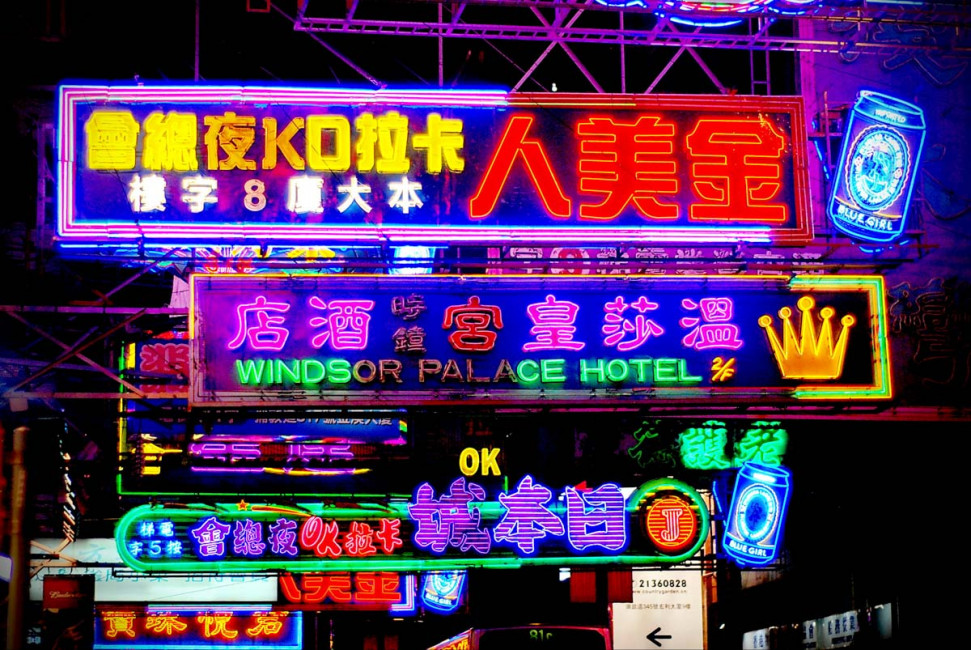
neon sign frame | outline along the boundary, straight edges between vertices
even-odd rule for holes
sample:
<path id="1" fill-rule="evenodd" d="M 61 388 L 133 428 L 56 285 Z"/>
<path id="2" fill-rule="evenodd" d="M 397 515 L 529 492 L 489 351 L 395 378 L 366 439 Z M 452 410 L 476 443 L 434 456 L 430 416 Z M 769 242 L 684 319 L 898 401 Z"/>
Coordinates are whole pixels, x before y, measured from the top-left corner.
<path id="1" fill-rule="evenodd" d="M 802 97 L 748 97 L 669 95 L 536 94 L 477 91 L 362 90 L 243 86 L 131 86 L 65 85 L 60 88 L 57 188 L 57 239 L 62 248 L 137 245 L 152 248 L 252 243 L 256 245 L 383 245 L 539 242 L 702 242 L 802 244 L 813 239 Z M 337 132 L 346 139 L 355 114 L 412 120 L 416 128 L 444 129 L 431 115 L 458 115 L 465 144 L 415 132 L 421 147 L 448 146 L 454 171 L 436 158 L 427 168 L 448 171 L 428 172 L 415 163 L 407 174 L 358 173 L 326 172 L 342 178 L 325 181 L 311 173 L 295 144 L 312 117 L 319 117 L 313 133 Z M 233 129 L 257 129 L 256 112 L 263 118 L 264 157 L 259 166 L 239 151 L 226 160 L 217 158 L 226 148 L 193 113 L 210 113 L 205 120 L 232 122 Z M 201 133 L 181 130 L 170 137 L 189 140 L 181 158 L 160 161 L 146 154 L 144 138 L 189 117 Z M 314 187 L 342 205 L 340 214 L 302 206 L 294 194 L 285 202 L 291 185 L 303 192 Z M 364 188 L 375 198 L 379 182 L 398 185 L 379 218 L 365 212 Z M 609 144 L 615 132 L 631 135 L 648 130 L 648 149 L 637 152 L 626 138 L 615 152 Z M 311 147 L 316 166 L 350 170 L 346 152 L 327 157 Z M 166 188 L 160 204 L 135 206 L 135 195 L 161 184 Z M 128 139 L 122 162 L 120 152 L 98 153 L 95 144 Z M 302 114 L 284 137 L 283 121 L 293 110 Z M 631 156 L 627 164 L 608 163 L 618 153 Z M 359 207 L 339 200 L 347 195 L 359 198 Z M 294 168 L 289 180 L 282 176 L 287 164 Z M 631 182 L 613 180 L 618 170 Z"/>
<path id="2" fill-rule="evenodd" d="M 420 530 L 410 531 L 409 506 L 421 504 L 417 496 L 414 505 L 396 498 L 379 503 L 361 501 L 338 506 L 307 503 L 285 506 L 274 504 L 191 504 L 169 507 L 165 504 L 139 506 L 126 513 L 116 526 L 115 539 L 122 563 L 137 571 L 215 572 L 290 571 L 294 572 L 373 571 L 451 571 L 475 568 L 508 569 L 535 566 L 574 566 L 674 564 L 691 558 L 705 543 L 710 517 L 705 501 L 692 487 L 674 479 L 657 479 L 645 483 L 627 496 L 623 506 L 630 540 L 623 548 L 610 550 L 591 548 L 576 550 L 564 544 L 523 554 L 508 544 L 495 543 L 486 553 L 449 547 L 443 550 L 424 550 L 409 538 Z M 272 552 L 268 557 L 239 555 L 227 551 L 222 559 L 202 560 L 198 552 L 188 551 L 190 530 L 198 532 L 214 525 L 225 529 L 248 520 L 279 523 L 281 518 L 302 519 L 308 527 L 301 526 L 298 533 L 306 543 L 293 555 Z M 391 551 L 351 557 L 321 555 L 316 533 L 324 526 L 340 532 L 334 539 L 350 540 L 355 522 L 395 519 L 401 522 L 400 539 L 406 546 L 393 545 Z M 676 495 L 690 511 L 694 519 L 694 537 L 672 552 L 659 548 L 651 541 L 650 533 L 641 522 L 653 504 L 670 495 Z M 133 541 L 151 543 L 159 530 L 168 539 L 179 541 L 185 552 L 177 557 L 166 557 L 164 546 L 158 545 L 152 553 L 133 555 L 130 545 Z M 500 522 L 509 509 L 499 501 L 477 501 L 467 504 L 484 525 Z M 568 506 L 557 501 L 549 506 L 550 511 L 568 513 Z"/>

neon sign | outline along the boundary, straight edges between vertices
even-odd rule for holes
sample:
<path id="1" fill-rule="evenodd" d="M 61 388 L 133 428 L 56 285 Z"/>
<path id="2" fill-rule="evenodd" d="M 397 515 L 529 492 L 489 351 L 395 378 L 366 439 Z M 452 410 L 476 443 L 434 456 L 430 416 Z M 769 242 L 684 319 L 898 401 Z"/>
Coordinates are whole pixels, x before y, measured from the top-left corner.
<path id="1" fill-rule="evenodd" d="M 259 647 L 280 650 L 298 650 L 303 647 L 302 612 L 215 605 L 204 608 L 179 606 L 175 605 L 143 608 L 98 606 L 95 618 L 95 641 L 93 647 L 97 650 L 132 650 L 141 649 L 164 650 L 191 647 L 222 649 Z"/>
<path id="2" fill-rule="evenodd" d="M 768 467 L 746 462 L 738 473 L 731 503 L 727 516 L 722 542 L 723 550 L 740 565 L 767 565 L 777 557 L 790 495 L 790 471 L 782 467 Z"/>
<path id="3" fill-rule="evenodd" d="M 165 86 L 65 86 L 60 89 L 58 200 L 58 240 L 64 246 L 141 246 L 286 245 L 503 243 L 519 241 L 597 243 L 678 241 L 803 243 L 812 239 L 802 99 L 798 97 L 765 97 L 524 94 L 476 91 L 377 91 L 301 88 Z"/>
<path id="4" fill-rule="evenodd" d="M 116 528 L 116 543 L 123 562 L 137 571 L 250 571 L 254 570 L 325 571 L 449 571 L 473 568 L 658 563 L 676 563 L 692 556 L 701 546 L 709 515 L 702 499 L 691 487 L 674 480 L 650 481 L 628 495 L 613 483 L 590 489 L 567 487 L 556 491 L 526 475 L 513 488 L 489 502 L 484 487 L 461 476 L 443 490 L 425 482 L 416 488 L 411 500 L 385 499 L 384 503 L 350 502 L 339 505 L 303 504 L 289 505 L 246 503 L 207 505 L 140 506 L 128 512 Z M 662 519 L 651 523 L 650 532 L 638 523 L 658 500 L 664 500 Z M 677 539 L 677 544 L 656 542 Z"/>
<path id="5" fill-rule="evenodd" d="M 861 91 L 850 113 L 828 205 L 828 214 L 836 228 L 856 239 L 878 242 L 890 242 L 902 236 L 925 137 L 925 123 L 922 109 L 911 103 L 876 92 Z"/>
<path id="6" fill-rule="evenodd" d="M 261 406 L 301 399 L 304 404 L 393 404 L 501 402 L 614 401 L 759 398 L 814 399 L 830 397 L 866 399 L 890 397 L 882 281 L 878 276 L 633 276 L 601 278 L 550 276 L 507 277 L 475 276 L 414 279 L 383 276 L 317 277 L 196 275 L 191 278 L 193 356 L 190 401 L 194 406 Z"/>
<path id="7" fill-rule="evenodd" d="M 279 578 L 280 601 L 291 607 L 315 610 L 374 610 L 389 611 L 397 615 L 414 613 L 416 604 L 416 576 L 412 574 L 402 574 L 395 572 L 343 572 L 339 573 L 323 573 L 283 574 Z"/>

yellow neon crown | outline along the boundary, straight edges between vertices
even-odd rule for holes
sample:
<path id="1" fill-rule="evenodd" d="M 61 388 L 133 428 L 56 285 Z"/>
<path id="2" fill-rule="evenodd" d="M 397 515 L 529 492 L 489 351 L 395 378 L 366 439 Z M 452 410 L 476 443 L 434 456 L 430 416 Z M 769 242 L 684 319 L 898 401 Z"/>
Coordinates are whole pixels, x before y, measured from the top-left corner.
<path id="1" fill-rule="evenodd" d="M 798 341 L 792 321 L 792 308 L 784 307 L 778 312 L 783 324 L 783 339 L 781 343 L 772 323 L 771 315 L 762 315 L 758 320 L 758 324 L 765 329 L 769 342 L 783 378 L 804 379 L 837 379 L 842 373 L 848 341 L 850 328 L 857 322 L 852 314 L 845 314 L 840 320 L 843 326 L 834 345 L 832 318 L 836 311 L 828 306 L 819 310 L 822 323 L 817 334 L 813 322 L 814 297 L 804 296 L 797 301 L 797 307 L 801 311 L 800 336 Z"/>

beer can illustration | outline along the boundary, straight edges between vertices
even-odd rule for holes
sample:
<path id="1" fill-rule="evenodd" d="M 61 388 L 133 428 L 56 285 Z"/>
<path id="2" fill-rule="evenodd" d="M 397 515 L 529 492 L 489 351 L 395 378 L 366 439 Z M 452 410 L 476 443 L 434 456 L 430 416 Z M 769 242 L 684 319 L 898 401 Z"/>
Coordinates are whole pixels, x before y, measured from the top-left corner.
<path id="1" fill-rule="evenodd" d="M 722 543 L 723 550 L 740 565 L 763 565 L 771 563 L 776 558 L 789 500 L 790 488 L 790 471 L 782 467 L 772 467 L 746 462 L 739 470 L 731 503 L 726 519 Z"/>
<path id="2" fill-rule="evenodd" d="M 924 141 L 926 129 L 923 110 L 914 104 L 873 91 L 860 91 L 847 122 L 827 210 L 834 227 L 856 239 L 877 242 L 890 242 L 899 238 L 903 233 Z"/>

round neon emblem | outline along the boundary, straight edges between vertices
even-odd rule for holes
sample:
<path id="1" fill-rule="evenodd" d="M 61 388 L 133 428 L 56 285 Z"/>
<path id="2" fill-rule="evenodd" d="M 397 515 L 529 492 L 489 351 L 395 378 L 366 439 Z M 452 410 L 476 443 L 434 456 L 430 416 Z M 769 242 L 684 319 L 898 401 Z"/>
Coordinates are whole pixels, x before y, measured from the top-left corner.
<path id="1" fill-rule="evenodd" d="M 644 525 L 647 535 L 659 550 L 671 553 L 680 551 L 688 547 L 695 541 L 698 530 L 698 519 L 690 503 L 681 497 L 673 496 L 665 496 L 656 500 L 648 509 L 645 518 Z"/>
<path id="2" fill-rule="evenodd" d="M 736 524 L 744 539 L 756 543 L 766 539 L 773 530 L 777 522 L 778 502 L 775 493 L 764 485 L 755 484 L 747 487 L 739 498 L 739 503 L 736 515 Z"/>
<path id="3" fill-rule="evenodd" d="M 876 126 L 865 129 L 853 144 L 847 156 L 846 181 L 847 190 L 856 202 L 863 208 L 869 210 L 878 210 L 889 205 L 900 196 L 904 188 L 909 162 L 909 152 L 907 143 L 899 133 L 886 127 Z"/>

